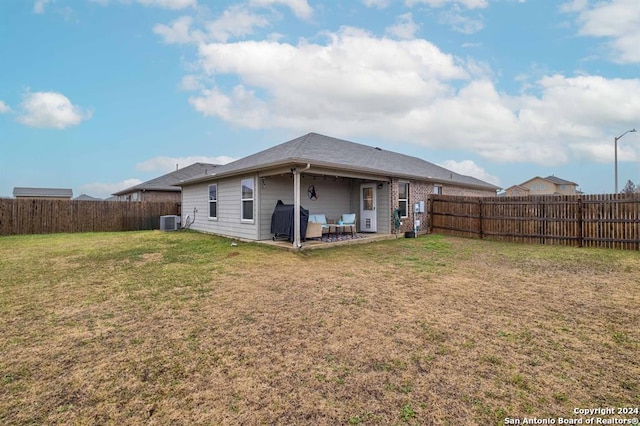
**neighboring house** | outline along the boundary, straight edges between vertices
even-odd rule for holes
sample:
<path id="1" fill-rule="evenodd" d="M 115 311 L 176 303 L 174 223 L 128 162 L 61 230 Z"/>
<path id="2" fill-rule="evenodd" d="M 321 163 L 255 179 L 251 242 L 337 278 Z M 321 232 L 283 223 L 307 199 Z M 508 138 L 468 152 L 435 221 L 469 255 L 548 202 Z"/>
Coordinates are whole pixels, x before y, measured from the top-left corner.
<path id="1" fill-rule="evenodd" d="M 519 185 L 514 185 L 510 187 L 505 189 L 503 194 L 499 194 L 501 195 L 508 196 L 525 196 L 529 195 L 530 190 L 526 187 Z"/>
<path id="2" fill-rule="evenodd" d="M 181 188 L 177 185 L 182 181 L 196 177 L 205 175 L 212 172 L 218 165 L 203 163 L 194 163 L 194 164 L 142 183 L 125 189 L 112 194 L 117 201 L 175 201 L 177 204 L 181 199 Z"/>
<path id="3" fill-rule="evenodd" d="M 574 182 L 568 181 L 551 175 L 545 178 L 537 176 L 522 183 L 508 188 L 504 191 L 506 196 L 546 195 L 575 195 L 581 193 L 577 189 L 578 184 Z"/>
<path id="4" fill-rule="evenodd" d="M 74 200 L 81 201 L 103 201 L 102 199 L 90 196 L 86 194 L 81 194 L 81 195 L 75 198 L 74 199 Z"/>
<path id="5" fill-rule="evenodd" d="M 328 218 L 337 219 L 344 213 L 357 213 L 357 231 L 390 234 L 394 232 L 393 212 L 400 208 L 403 223 L 401 231 L 412 230 L 415 218 L 421 220 L 420 229 L 425 229 L 428 211 L 414 214 L 414 204 L 423 201 L 425 206 L 429 194 L 436 193 L 456 195 L 495 196 L 499 187 L 475 178 L 459 174 L 418 158 L 317 134 L 311 133 L 217 168 L 209 175 L 187 180 L 182 183 L 182 201 L 183 223 L 195 230 L 249 240 L 267 240 L 272 238 L 271 217 L 278 200 L 294 206 L 294 211 L 298 211 L 298 205 L 308 209 L 310 214 L 323 214 Z M 300 242 L 295 240 L 294 245 L 299 248 Z"/>
<path id="6" fill-rule="evenodd" d="M 59 188 L 42 188 L 20 187 L 14 187 L 13 192 L 13 196 L 16 198 L 36 198 L 41 199 L 64 200 L 69 200 L 73 197 L 73 193 L 71 189 Z"/>

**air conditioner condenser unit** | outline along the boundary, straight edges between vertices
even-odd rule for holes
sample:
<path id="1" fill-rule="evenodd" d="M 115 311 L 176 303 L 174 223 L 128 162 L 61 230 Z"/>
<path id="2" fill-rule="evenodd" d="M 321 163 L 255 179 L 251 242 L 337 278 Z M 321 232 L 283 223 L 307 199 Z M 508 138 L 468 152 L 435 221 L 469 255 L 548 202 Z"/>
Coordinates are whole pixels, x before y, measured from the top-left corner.
<path id="1" fill-rule="evenodd" d="M 165 215 L 160 217 L 160 231 L 174 231 L 179 229 L 180 220 L 180 216 L 174 215 Z"/>

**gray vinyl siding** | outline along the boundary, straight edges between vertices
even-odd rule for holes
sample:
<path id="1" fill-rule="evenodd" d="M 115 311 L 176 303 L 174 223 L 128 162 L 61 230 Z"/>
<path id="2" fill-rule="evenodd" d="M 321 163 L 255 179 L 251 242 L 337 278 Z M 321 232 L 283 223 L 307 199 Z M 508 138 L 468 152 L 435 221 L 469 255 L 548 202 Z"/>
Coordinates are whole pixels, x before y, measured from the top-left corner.
<path id="1" fill-rule="evenodd" d="M 260 189 L 259 181 L 255 178 L 254 193 L 254 220 L 250 222 L 241 220 L 241 180 L 247 178 L 254 178 L 254 175 L 247 175 L 186 186 L 183 188 L 182 207 L 183 217 L 190 215 L 192 220 L 194 215 L 194 208 L 196 209 L 195 220 L 190 229 L 224 236 L 254 240 L 257 239 L 257 233 L 259 218 L 257 214 Z M 218 183 L 217 194 L 218 199 L 217 206 L 217 219 L 209 219 L 208 186 L 213 183 Z"/>
<path id="2" fill-rule="evenodd" d="M 258 240 L 267 240 L 272 238 L 271 229 L 271 218 L 277 201 L 280 200 L 286 204 L 293 204 L 293 179 L 291 175 L 283 176 L 271 176 L 259 179 L 258 185 L 261 187 L 261 192 L 260 208 L 258 216 L 260 224 Z"/>
<path id="3" fill-rule="evenodd" d="M 314 180 L 312 176 L 308 176 L 304 175 L 301 180 L 301 204 L 308 209 L 310 214 L 324 214 L 328 220 L 338 221 L 342 214 L 357 213 L 357 211 L 351 211 L 352 188 L 356 185 L 352 179 L 340 178 L 335 179 L 331 177 L 324 178 L 319 176 Z M 317 200 L 310 200 L 307 192 L 310 185 L 314 185 L 318 196 Z"/>

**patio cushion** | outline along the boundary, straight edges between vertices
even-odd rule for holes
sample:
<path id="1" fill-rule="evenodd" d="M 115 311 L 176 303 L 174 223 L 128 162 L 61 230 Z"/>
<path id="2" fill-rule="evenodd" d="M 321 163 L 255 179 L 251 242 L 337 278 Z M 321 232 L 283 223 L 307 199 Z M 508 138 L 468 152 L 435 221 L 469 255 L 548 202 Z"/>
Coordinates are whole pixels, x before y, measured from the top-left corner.
<path id="1" fill-rule="evenodd" d="M 342 220 L 344 224 L 348 225 L 353 224 L 355 224 L 356 220 L 356 214 L 352 213 L 348 214 L 343 214 L 341 220 Z"/>
<path id="2" fill-rule="evenodd" d="M 323 225 L 324 227 L 327 223 L 326 216 L 323 214 L 311 214 L 313 215 L 309 215 L 309 217 L 308 221 L 310 222 L 319 223 Z"/>

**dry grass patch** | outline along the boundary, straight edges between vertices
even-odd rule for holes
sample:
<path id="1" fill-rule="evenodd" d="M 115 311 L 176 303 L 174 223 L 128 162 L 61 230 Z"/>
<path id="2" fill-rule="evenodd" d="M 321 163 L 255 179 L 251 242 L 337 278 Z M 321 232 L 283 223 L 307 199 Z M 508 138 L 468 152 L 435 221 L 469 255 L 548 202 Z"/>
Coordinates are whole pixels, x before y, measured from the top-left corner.
<path id="1" fill-rule="evenodd" d="M 230 245 L 230 240 L 192 233 L 133 232 L 0 238 L 0 411 L 0 422 L 15 424 L 52 423 L 109 424 L 502 424 L 505 417 L 539 416 L 570 417 L 574 407 L 640 406 L 639 319 L 640 260 L 635 252 L 514 245 L 435 236 L 340 247 L 331 250 L 291 253 L 253 244 Z"/>

